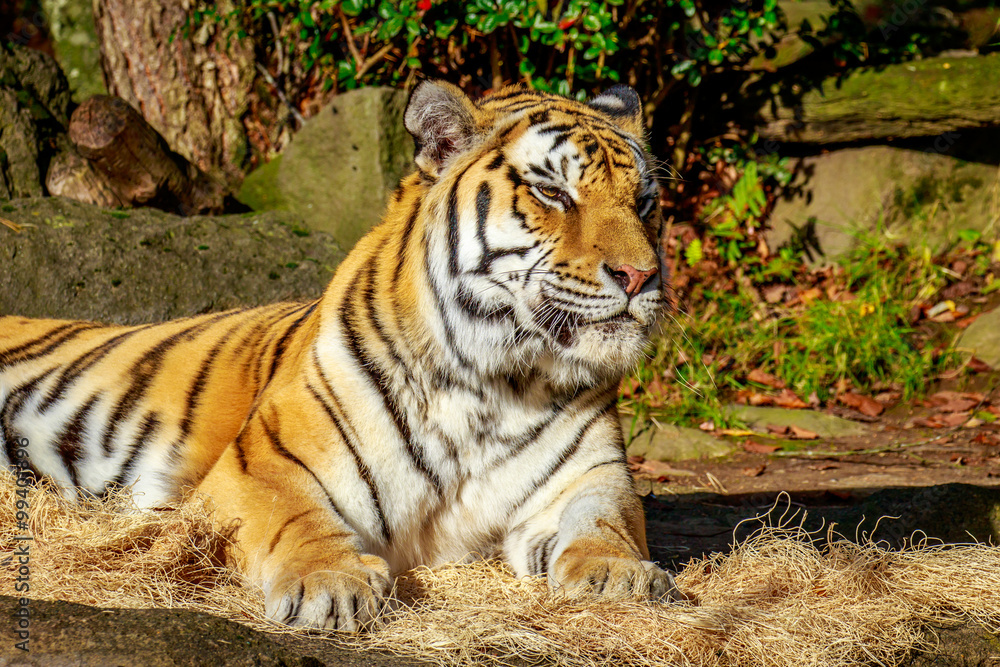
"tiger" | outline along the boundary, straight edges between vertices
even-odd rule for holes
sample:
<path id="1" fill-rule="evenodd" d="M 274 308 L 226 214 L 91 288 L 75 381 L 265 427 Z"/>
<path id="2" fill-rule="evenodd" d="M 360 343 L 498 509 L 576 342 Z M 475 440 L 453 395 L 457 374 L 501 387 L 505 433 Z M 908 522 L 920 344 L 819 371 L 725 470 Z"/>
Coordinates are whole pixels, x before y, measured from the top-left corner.
<path id="1" fill-rule="evenodd" d="M 640 99 L 632 88 L 619 84 L 583 102 L 519 86 L 503 87 L 475 101 L 451 83 L 427 80 L 413 88 L 402 119 L 415 144 L 415 168 L 391 196 L 382 221 L 352 248 L 318 301 L 282 303 L 135 326 L 3 316 L 0 325 L 0 459 L 51 482 L 72 498 L 129 486 L 140 509 L 207 498 L 218 526 L 235 526 L 234 565 L 262 591 L 266 616 L 283 625 L 355 632 L 378 623 L 396 575 L 417 566 L 500 558 L 519 576 L 544 576 L 552 590 L 569 596 L 633 597 L 666 601 L 679 598 L 672 574 L 649 560 L 642 507 L 627 466 L 616 402 L 620 380 L 639 361 L 668 300 L 661 244 L 664 223 Z"/>

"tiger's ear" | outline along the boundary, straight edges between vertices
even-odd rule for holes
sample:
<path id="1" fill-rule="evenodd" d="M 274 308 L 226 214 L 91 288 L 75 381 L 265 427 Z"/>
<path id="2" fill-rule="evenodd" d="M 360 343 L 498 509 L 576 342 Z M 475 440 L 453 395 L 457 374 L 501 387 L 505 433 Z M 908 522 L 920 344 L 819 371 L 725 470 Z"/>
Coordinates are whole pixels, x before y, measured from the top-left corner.
<path id="1" fill-rule="evenodd" d="M 637 138 L 645 138 L 646 130 L 641 101 L 635 90 L 626 85 L 616 85 L 587 102 L 588 106 L 607 115 L 622 128 Z"/>
<path id="2" fill-rule="evenodd" d="M 470 99 L 458 87 L 443 81 L 424 81 L 417 86 L 411 95 L 404 114 L 404 123 L 407 130 L 413 135 L 416 146 L 415 161 L 420 168 L 434 175 L 438 174 L 445 163 L 453 156 L 469 148 L 477 137 L 476 117 L 477 109 Z"/>

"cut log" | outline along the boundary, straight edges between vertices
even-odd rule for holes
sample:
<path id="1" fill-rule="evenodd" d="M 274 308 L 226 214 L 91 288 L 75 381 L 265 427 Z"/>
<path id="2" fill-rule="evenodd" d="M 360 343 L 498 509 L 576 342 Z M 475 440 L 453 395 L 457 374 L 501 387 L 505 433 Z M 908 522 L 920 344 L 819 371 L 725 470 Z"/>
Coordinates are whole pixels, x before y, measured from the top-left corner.
<path id="1" fill-rule="evenodd" d="M 825 144 L 939 135 L 975 128 L 1000 126 L 1000 53 L 986 56 L 959 58 L 933 58 L 876 69 L 858 70 L 845 76 L 827 79 L 816 89 L 808 91 L 793 106 L 767 105 L 760 112 L 761 121 L 757 131 L 762 138 L 775 141 Z"/>
<path id="2" fill-rule="evenodd" d="M 94 96 L 77 108 L 70 119 L 69 136 L 79 152 L 101 176 L 124 206 L 151 206 L 184 215 L 222 211 L 224 199 L 221 184 L 169 148 L 166 142 L 142 117 L 139 113 L 120 98 L 107 96 Z"/>

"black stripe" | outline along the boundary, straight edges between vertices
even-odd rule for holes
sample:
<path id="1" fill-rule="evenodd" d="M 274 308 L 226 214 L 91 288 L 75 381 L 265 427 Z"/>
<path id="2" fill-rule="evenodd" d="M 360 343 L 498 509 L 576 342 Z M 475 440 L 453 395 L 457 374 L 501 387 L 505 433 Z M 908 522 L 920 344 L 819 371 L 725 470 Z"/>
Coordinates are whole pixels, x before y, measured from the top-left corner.
<path id="1" fill-rule="evenodd" d="M 435 308 L 440 317 L 445 336 L 445 343 L 461 366 L 465 368 L 474 368 L 474 364 L 468 360 L 456 344 L 453 327 L 444 306 L 444 301 L 437 287 L 434 277 L 431 273 L 429 257 L 429 245 L 426 239 L 424 244 L 425 250 L 424 267 L 430 290 L 431 295 L 434 299 Z"/>
<path id="2" fill-rule="evenodd" d="M 289 525 L 301 518 L 314 511 L 314 509 L 310 509 L 299 513 L 285 521 L 285 522 L 276 532 L 270 543 L 269 547 L 268 554 L 272 553 L 280 541 L 283 534 Z"/>
<path id="3" fill-rule="evenodd" d="M 74 322 L 57 327 L 40 337 L 27 342 L 17 347 L 0 351 L 0 368 L 22 363 L 44 356 L 86 331 L 102 327 L 96 324 Z M 30 350 L 34 347 L 39 349 Z"/>
<path id="4" fill-rule="evenodd" d="M 530 549 L 528 558 L 529 564 L 529 573 L 533 575 L 543 575 L 547 574 L 548 568 L 548 562 L 559 534 L 555 532 L 546 536 L 542 536 L 538 538 Z"/>
<path id="5" fill-rule="evenodd" d="M 274 376 L 282 360 L 288 344 L 294 334 L 308 317 L 314 312 L 320 300 L 308 304 L 304 304 L 305 312 L 295 320 L 291 324 L 282 336 L 278 341 L 274 349 L 270 368 L 267 380 L 269 382 Z"/>
<path id="6" fill-rule="evenodd" d="M 540 136 L 545 136 L 551 134 L 566 133 L 576 129 L 576 125 L 568 123 L 557 123 L 538 130 L 537 135 Z"/>
<path id="7" fill-rule="evenodd" d="M 500 168 L 504 164 L 505 158 L 504 154 L 498 151 L 495 157 L 485 166 L 488 171 L 493 171 Z"/>
<path id="8" fill-rule="evenodd" d="M 246 367 L 248 376 L 259 386 L 264 383 L 261 373 L 267 358 L 267 352 L 281 335 L 278 326 L 282 320 L 301 310 L 304 304 L 282 304 L 282 308 L 277 316 L 273 316 L 269 313 L 263 317 L 264 321 L 260 325 L 260 335 L 255 339 L 253 352 L 247 360 L 251 363 Z"/>
<path id="9" fill-rule="evenodd" d="M 74 487 L 80 487 L 76 464 L 82 457 L 83 437 L 90 411 L 100 398 L 101 394 L 95 394 L 79 408 L 57 438 L 54 444 L 68 473 Z"/>
<path id="10" fill-rule="evenodd" d="M 257 415 L 267 438 L 274 449 L 281 455 L 299 466 L 310 474 L 316 483 L 325 494 L 331 509 L 341 520 L 344 520 L 344 515 L 339 508 L 329 492 L 318 477 L 312 470 L 290 451 L 283 446 L 279 438 L 279 428 L 277 412 L 276 410 L 272 417 L 275 423 L 274 427 L 266 421 L 260 413 Z"/>
<path id="11" fill-rule="evenodd" d="M 461 179 L 461 175 L 452 187 L 449 195 L 448 206 L 448 233 L 447 237 L 448 241 L 448 262 L 449 272 L 452 277 L 456 277 L 460 274 L 458 260 L 459 231 L 458 204 L 458 189 Z"/>
<path id="12" fill-rule="evenodd" d="M 400 241 L 399 252 L 396 265 L 395 265 L 392 278 L 393 296 L 395 297 L 401 274 L 401 270 L 407 259 L 411 235 L 422 206 L 422 198 L 418 198 L 415 203 L 412 211 L 406 222 Z"/>
<path id="13" fill-rule="evenodd" d="M 243 440 L 246 433 L 246 423 L 243 428 L 237 435 L 232 444 L 236 456 L 241 470 L 244 474 L 247 473 L 248 466 L 248 462 L 245 449 L 243 445 Z"/>
<path id="14" fill-rule="evenodd" d="M 578 451 L 587 432 L 610 410 L 614 409 L 617 404 L 617 397 L 605 406 L 606 407 L 598 412 L 582 426 L 572 441 L 561 451 L 559 456 L 542 475 L 538 476 L 528 492 L 511 506 L 507 513 L 512 513 L 522 506 L 536 492 L 547 484 L 555 475 Z"/>
<path id="15" fill-rule="evenodd" d="M 416 450 L 409 425 L 405 416 L 399 410 L 393 398 L 392 386 L 375 359 L 370 356 L 355 325 L 358 318 L 357 305 L 348 292 L 341 306 L 341 323 L 350 352 L 382 398 L 384 408 L 393 421 L 412 463 L 427 479 L 440 495 L 442 488 L 442 481 L 431 469 L 423 457 L 423 453 Z M 373 267 L 370 263 L 367 269 L 369 283 L 372 279 Z M 355 276 L 352 284 L 358 284 L 363 268 Z"/>
<path id="16" fill-rule="evenodd" d="M 57 369 L 52 368 L 31 380 L 24 383 L 13 390 L 6 396 L 3 407 L 0 411 L 0 431 L 3 437 L 8 463 L 13 463 L 17 460 L 15 455 L 18 448 L 14 442 L 21 440 L 22 435 L 14 429 L 13 422 L 17 417 L 22 409 L 37 387 Z M 29 461 L 25 461 L 23 467 L 31 471 L 36 479 L 40 477 L 39 472 Z"/>
<path id="17" fill-rule="evenodd" d="M 368 488 L 375 515 L 379 525 L 379 531 L 385 544 L 391 543 L 391 536 L 383 510 L 378 489 L 374 480 L 370 469 L 359 454 L 358 450 L 346 433 L 344 426 L 334 410 L 311 384 L 307 382 L 306 387 L 321 406 L 334 426 L 343 442 L 352 456 L 359 476 Z M 332 389 L 323 374 L 321 369 L 318 369 L 325 390 L 334 402 L 339 412 L 343 411 Z"/>
<path id="18" fill-rule="evenodd" d="M 38 409 L 40 413 L 44 413 L 58 401 L 62 399 L 66 390 L 77 378 L 102 359 L 114 349 L 132 336 L 156 325 L 148 324 L 119 334 L 81 355 L 68 365 L 63 368 L 59 378 L 41 402 Z"/>
<path id="19" fill-rule="evenodd" d="M 146 445 L 154 436 L 162 423 L 157 412 L 152 412 L 145 415 L 141 424 L 139 432 L 133 442 L 129 445 L 128 454 L 115 478 L 111 484 L 115 486 L 125 486 L 134 469 L 138 456 L 145 451 Z"/>
<path id="20" fill-rule="evenodd" d="M 194 339 L 198 334 L 222 320 L 237 314 L 242 311 L 229 311 L 211 317 L 167 337 L 148 350 L 133 364 L 128 373 L 131 382 L 128 388 L 118 401 L 109 418 L 102 437 L 102 448 L 109 455 L 112 451 L 112 443 L 119 427 L 131 414 L 140 403 L 150 385 L 159 373 L 167 352 L 178 343 Z"/>
<path id="21" fill-rule="evenodd" d="M 180 421 L 179 426 L 180 433 L 179 442 L 183 442 L 190 434 L 194 421 L 194 413 L 198 409 L 200 397 L 207 384 L 208 378 L 215 365 L 215 361 L 224 346 L 230 341 L 230 337 L 238 330 L 247 324 L 247 320 L 243 320 L 223 334 L 206 356 L 201 365 L 189 390 L 187 391 L 183 416 Z"/>

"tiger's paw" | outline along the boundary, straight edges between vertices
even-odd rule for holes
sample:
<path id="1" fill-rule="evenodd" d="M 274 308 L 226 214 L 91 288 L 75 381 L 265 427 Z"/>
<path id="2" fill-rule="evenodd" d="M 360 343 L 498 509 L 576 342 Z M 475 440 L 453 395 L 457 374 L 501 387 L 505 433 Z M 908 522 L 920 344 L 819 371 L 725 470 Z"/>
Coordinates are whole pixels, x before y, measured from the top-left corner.
<path id="1" fill-rule="evenodd" d="M 352 562 L 341 564 L 335 569 L 315 570 L 303 575 L 290 568 L 283 570 L 265 586 L 265 613 L 271 619 L 294 627 L 326 629 L 354 632 L 373 624 L 382 608 L 391 584 L 388 564 L 381 558 L 371 555 L 361 555 L 352 558 Z"/>
<path id="2" fill-rule="evenodd" d="M 660 599 L 666 601 L 677 601 L 685 598 L 677 588 L 671 573 L 658 567 L 655 563 L 626 557 L 580 556 L 573 557 L 565 553 L 555 563 L 548 575 L 550 587 L 571 597 L 581 597 L 592 595 L 620 598 Z"/>

